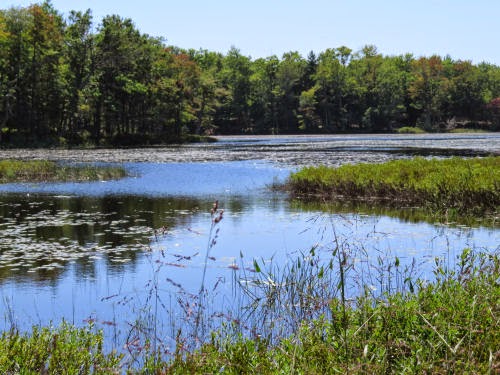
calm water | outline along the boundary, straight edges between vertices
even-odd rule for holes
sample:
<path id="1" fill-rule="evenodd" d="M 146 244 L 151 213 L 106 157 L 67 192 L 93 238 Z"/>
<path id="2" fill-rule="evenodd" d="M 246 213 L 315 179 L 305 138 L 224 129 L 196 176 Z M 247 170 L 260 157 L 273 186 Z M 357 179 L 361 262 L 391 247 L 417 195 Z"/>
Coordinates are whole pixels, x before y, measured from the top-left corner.
<path id="1" fill-rule="evenodd" d="M 470 135 L 286 137 L 226 137 L 216 144 L 147 149 L 109 150 L 2 150 L 0 157 L 46 158 L 68 162 L 88 162 L 121 163 L 132 176 L 116 181 L 85 183 L 35 184 L 0 184 L 0 304 L 1 328 L 5 329 L 14 324 L 23 329 L 35 324 L 46 324 L 64 319 L 79 324 L 90 318 L 104 324 L 116 344 L 141 310 L 151 302 L 151 285 L 157 283 L 165 314 L 178 314 L 178 297 L 198 293 L 211 229 L 210 207 L 216 199 L 224 210 L 224 218 L 211 234 L 216 243 L 209 249 L 207 285 L 217 286 L 219 308 L 233 303 L 234 279 L 252 271 L 254 259 L 281 264 L 291 261 L 315 246 L 326 258 L 333 247 L 334 234 L 349 241 L 357 250 L 352 257 L 358 257 L 360 267 L 380 258 L 391 259 L 397 256 L 407 265 L 415 261 L 415 274 L 420 277 L 430 277 L 429 269 L 436 256 L 452 259 L 466 247 L 499 251 L 500 236 L 498 226 L 491 227 L 435 224 L 420 220 L 408 209 L 400 216 L 377 214 L 367 208 L 339 209 L 327 214 L 316 209 L 291 202 L 283 194 L 270 192 L 267 186 L 284 180 L 297 167 L 322 163 L 332 165 L 409 157 L 413 155 L 434 156 L 499 154 L 500 138 L 498 134 Z"/>

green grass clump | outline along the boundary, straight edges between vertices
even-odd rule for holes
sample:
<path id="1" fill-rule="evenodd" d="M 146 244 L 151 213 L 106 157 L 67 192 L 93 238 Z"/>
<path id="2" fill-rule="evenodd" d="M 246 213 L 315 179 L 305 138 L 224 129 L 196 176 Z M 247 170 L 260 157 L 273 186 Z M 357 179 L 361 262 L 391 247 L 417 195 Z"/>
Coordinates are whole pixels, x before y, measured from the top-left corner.
<path id="1" fill-rule="evenodd" d="M 115 353 L 104 354 L 103 347 L 103 333 L 93 331 L 91 326 L 83 328 L 78 328 L 63 322 L 58 328 L 47 327 L 33 327 L 31 334 L 20 334 L 16 332 L 4 332 L 0 337 L 0 374 L 115 374 L 120 373 L 120 363 L 122 356 Z"/>
<path id="2" fill-rule="evenodd" d="M 496 211 L 500 203 L 500 157 L 492 157 L 464 159 L 455 157 L 450 159 L 432 159 L 416 158 L 409 160 L 396 160 L 380 164 L 367 164 L 347 165 L 336 168 L 322 166 L 305 168 L 291 175 L 288 185 L 294 197 L 314 196 L 324 199 L 343 199 L 347 200 L 366 199 L 384 200 L 429 207 L 442 211 L 454 208 L 460 212 L 482 211 Z"/>
<path id="3" fill-rule="evenodd" d="M 423 134 L 427 132 L 422 129 L 417 127 L 413 127 L 406 126 L 399 128 L 395 131 L 400 134 Z"/>
<path id="4" fill-rule="evenodd" d="M 84 181 L 107 180 L 120 178 L 126 176 L 125 169 L 118 167 L 104 167 L 89 165 L 80 166 L 68 165 L 63 165 L 50 161 L 43 161 L 0 160 L 0 183 L 23 182 L 42 182 L 65 181 Z"/>

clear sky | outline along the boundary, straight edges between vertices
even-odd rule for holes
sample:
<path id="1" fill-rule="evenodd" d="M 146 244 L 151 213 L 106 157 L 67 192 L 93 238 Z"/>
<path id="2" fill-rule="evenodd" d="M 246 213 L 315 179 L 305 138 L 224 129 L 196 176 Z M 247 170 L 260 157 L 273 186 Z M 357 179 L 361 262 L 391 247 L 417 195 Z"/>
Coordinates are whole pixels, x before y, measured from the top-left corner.
<path id="1" fill-rule="evenodd" d="M 242 54 L 255 58 L 276 55 L 280 58 L 284 52 L 299 51 L 305 58 L 310 50 L 317 52 L 344 45 L 358 52 L 365 44 L 374 44 L 383 55 L 397 55 L 409 52 L 416 56 L 449 55 L 454 59 L 470 60 L 474 63 L 487 62 L 500 65 L 500 0 L 251 0 L 52 0 L 53 6 L 67 16 L 70 9 L 81 10 L 92 9 L 96 25 L 106 15 L 115 14 L 132 19 L 139 30 L 153 36 L 164 37 L 168 44 L 184 48 L 205 49 L 225 53 L 233 46 L 239 49 Z M 0 8 L 5 9 L 11 6 L 25 6 L 38 1 L 28 0 L 0 0 Z"/>

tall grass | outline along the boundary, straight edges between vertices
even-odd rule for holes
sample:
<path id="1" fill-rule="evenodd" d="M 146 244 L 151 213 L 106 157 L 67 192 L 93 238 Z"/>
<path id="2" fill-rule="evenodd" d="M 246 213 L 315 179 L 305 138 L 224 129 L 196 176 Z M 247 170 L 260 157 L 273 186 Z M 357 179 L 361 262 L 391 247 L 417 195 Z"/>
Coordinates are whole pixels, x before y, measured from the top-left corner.
<path id="1" fill-rule="evenodd" d="M 87 181 L 117 179 L 126 176 L 126 171 L 120 167 L 99 166 L 89 165 L 66 165 L 44 160 L 27 161 L 15 160 L 0 160 L 0 183 L 17 182 L 42 182 L 65 181 Z"/>
<path id="2" fill-rule="evenodd" d="M 336 168 L 322 166 L 305 168 L 291 175 L 288 185 L 294 197 L 320 197 L 327 200 L 353 200 L 357 199 L 385 201 L 424 206 L 444 212 L 451 209 L 461 212 L 478 211 L 476 212 L 497 211 L 500 204 L 500 157 L 465 159 L 458 158 L 442 159 L 430 159 L 416 158 L 409 160 L 397 160 L 379 164 L 367 164 L 347 165 Z"/>
<path id="3" fill-rule="evenodd" d="M 339 236 L 331 222 L 333 240 L 326 256 L 316 247 L 284 264 L 254 260 L 254 274 L 241 273 L 238 285 L 248 299 L 242 316 L 244 323 L 229 331 L 223 327 L 214 330 L 210 339 L 198 349 L 179 354 L 159 364 L 161 371 L 168 373 L 309 373 L 313 374 L 348 373 L 494 373 L 500 370 L 500 303 L 500 261 L 498 249 L 490 253 L 466 249 L 455 259 L 435 259 L 433 271 L 434 280 L 421 279 L 415 275 L 414 262 L 403 266 L 398 257 L 378 258 L 377 264 L 367 271 L 361 272 L 357 265 L 360 258 L 369 256 L 361 244 L 353 242 L 352 238 Z M 378 282 L 376 292 L 371 286 Z"/>
<path id="4" fill-rule="evenodd" d="M 0 337 L 0 373 L 5 374 L 118 374 L 120 370 L 120 363 L 122 356 L 114 352 L 104 354 L 103 345 L 103 333 L 94 329 L 92 325 L 82 328 L 77 328 L 67 323 L 63 322 L 59 327 L 34 327 L 30 334 L 21 334 L 15 331 L 2 333 Z"/>
<path id="5" fill-rule="evenodd" d="M 204 255 L 197 252 L 191 255 L 186 255 L 171 253 L 171 249 L 164 249 L 161 245 L 162 237 L 171 235 L 167 226 L 154 231 L 153 241 L 145 257 L 151 267 L 151 276 L 145 283 L 143 294 L 131 296 L 116 294 L 103 298 L 111 303 L 129 307 L 132 312 L 133 319 L 126 322 L 125 355 L 122 361 L 123 368 L 141 369 L 147 373 L 154 372 L 163 361 L 162 359 L 180 356 L 201 346 L 210 336 L 213 329 L 233 320 L 229 310 L 225 313 L 222 306 L 214 304 L 219 287 L 219 281 L 213 285 L 207 285 L 207 275 L 210 265 L 215 259 L 211 253 L 218 240 L 220 225 L 224 215 L 224 211 L 216 200 L 210 211 L 210 224 L 207 234 L 207 243 Z M 195 273 L 196 277 L 201 276 L 198 291 L 190 290 L 171 277 L 169 270 L 173 267 L 182 269 L 191 266 L 191 262 L 195 262 L 203 257 L 201 273 Z M 120 321 L 116 317 L 113 322 Z M 176 261 L 171 261 L 172 256 Z"/>
<path id="6" fill-rule="evenodd" d="M 483 129 L 479 129 L 463 128 L 455 128 L 448 131 L 450 133 L 488 133 L 488 131 Z"/>
<path id="7" fill-rule="evenodd" d="M 30 334 L 23 335 L 13 332 L 4 332 L 0 338 L 0 372 L 5 373 L 42 373 L 53 374 L 80 373 L 111 374 L 115 373 L 164 374 L 204 373 L 323 374 L 347 373 L 374 374 L 401 373 L 461 373 L 494 374 L 500 371 L 500 261 L 499 253 L 487 254 L 465 249 L 452 269 L 442 262 L 436 262 L 434 270 L 436 279 L 431 283 L 414 279 L 415 289 L 383 294 L 374 297 L 363 291 L 355 298 L 343 300 L 309 290 L 311 285 L 317 286 L 325 276 L 325 269 L 313 264 L 305 269 L 313 273 L 302 272 L 297 263 L 272 274 L 273 279 L 285 281 L 280 287 L 256 283 L 262 289 L 254 290 L 256 298 L 262 298 L 275 305 L 262 306 L 272 311 L 282 308 L 283 319 L 295 319 L 293 330 L 270 339 L 266 334 L 271 320 L 261 321 L 252 336 L 236 332 L 229 334 L 222 328 L 215 330 L 199 348 L 191 351 L 182 350 L 185 338 L 177 336 L 178 348 L 172 355 L 163 356 L 148 346 L 142 352 L 141 366 L 130 367 L 120 354 L 104 352 L 102 348 L 102 334 L 91 327 L 77 328 L 65 324 L 55 328 L 34 328 Z M 338 280 L 329 279 L 330 288 L 339 290 Z M 269 276 L 268 271 L 260 269 L 261 280 Z M 295 315 L 296 303 L 306 309 Z M 290 299 L 278 288 L 287 288 Z M 301 265 L 310 264 L 309 254 Z"/>
<path id="8" fill-rule="evenodd" d="M 497 373 L 500 369 L 500 287 L 498 280 L 500 273 L 500 263 L 498 254 L 476 253 L 467 249 L 457 259 L 456 267 L 451 269 L 438 262 L 434 270 L 436 278 L 432 283 L 414 279 L 415 288 L 393 293 L 386 293 L 375 298 L 366 293 L 360 293 L 356 298 L 344 301 L 340 298 L 325 299 L 321 296 L 317 299 L 300 286 L 309 287 L 308 283 L 288 284 L 287 289 L 294 289 L 311 298 L 304 306 L 319 303 L 326 305 L 322 310 L 328 314 L 299 318 L 293 331 L 270 340 L 265 334 L 271 321 L 263 320 L 259 330 L 264 334 L 247 337 L 240 335 L 230 337 L 214 332 L 212 340 L 206 343 L 198 350 L 164 363 L 162 369 L 169 373 L 295 373 L 302 374 L 367 373 L 379 374 L 394 373 Z M 268 310 L 274 311 L 281 305 L 283 318 L 288 317 L 293 301 L 283 298 L 276 288 L 261 282 L 261 297 L 269 301 Z M 283 269 L 280 280 L 288 281 L 295 278 L 320 279 L 324 276 L 324 269 L 316 268 L 316 272 L 305 276 L 295 267 Z M 338 289 L 338 285 L 334 284 L 330 288 Z"/>

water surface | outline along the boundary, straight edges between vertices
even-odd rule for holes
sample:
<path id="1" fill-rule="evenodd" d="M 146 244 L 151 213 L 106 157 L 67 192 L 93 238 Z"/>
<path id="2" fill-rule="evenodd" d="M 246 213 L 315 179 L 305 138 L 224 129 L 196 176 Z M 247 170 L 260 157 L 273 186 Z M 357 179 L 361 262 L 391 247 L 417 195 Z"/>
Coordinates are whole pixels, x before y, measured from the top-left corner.
<path id="1" fill-rule="evenodd" d="M 270 191 L 269 185 L 282 181 L 296 168 L 305 165 L 375 162 L 418 155 L 429 157 L 470 156 L 500 153 L 499 136 L 495 134 L 469 135 L 281 137 L 225 137 L 217 144 L 175 146 L 149 149 L 97 150 L 0 150 L 0 157 L 46 158 L 66 162 L 100 162 L 124 165 L 131 176 L 117 181 L 72 183 L 0 184 L 0 312 L 4 329 L 14 325 L 24 329 L 34 324 L 46 324 L 64 319 L 80 324 L 89 319 L 110 323 L 106 331 L 118 344 L 143 307 L 148 305 L 153 284 L 159 285 L 165 313 L 178 314 L 179 296 L 198 293 L 206 258 L 208 259 L 207 285 L 216 286 L 220 297 L 214 309 L 231 304 L 235 279 L 252 273 L 254 259 L 267 263 L 283 264 L 306 254 L 313 247 L 325 258 L 331 256 L 335 236 L 349 240 L 358 270 L 377 259 L 400 259 L 405 264 L 415 264 L 415 276 L 428 277 L 436 257 L 452 260 L 466 247 L 498 252 L 500 240 L 498 227 L 451 225 L 436 223 L 409 215 L 394 216 L 357 207 L 325 213 L 317 208 L 290 202 L 284 194 Z M 225 211 L 223 219 L 211 233 L 210 210 L 215 199 Z"/>

